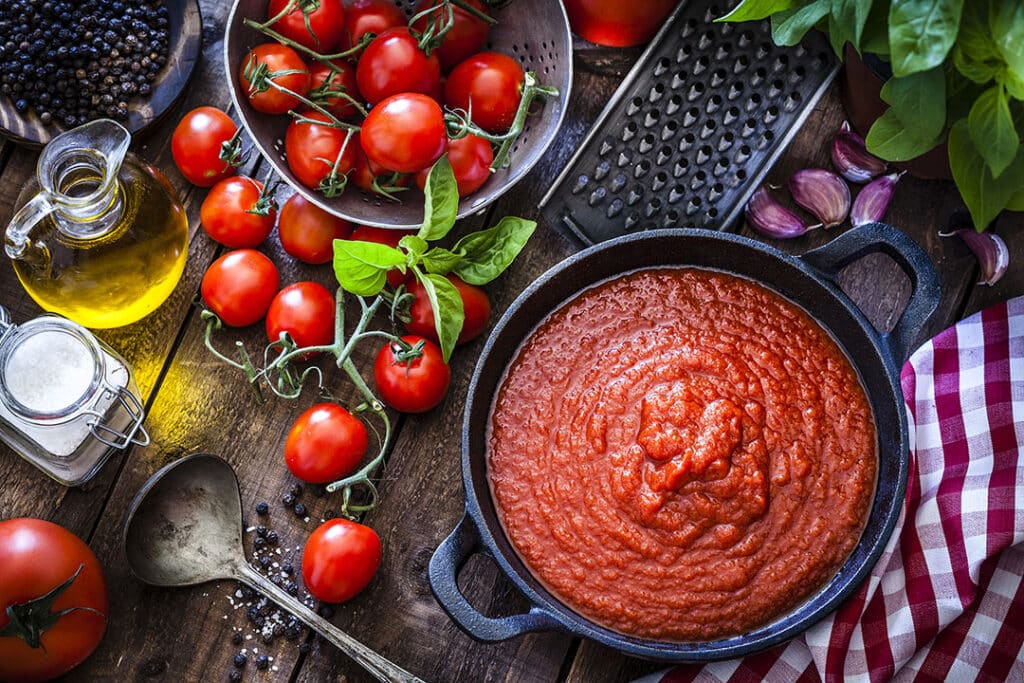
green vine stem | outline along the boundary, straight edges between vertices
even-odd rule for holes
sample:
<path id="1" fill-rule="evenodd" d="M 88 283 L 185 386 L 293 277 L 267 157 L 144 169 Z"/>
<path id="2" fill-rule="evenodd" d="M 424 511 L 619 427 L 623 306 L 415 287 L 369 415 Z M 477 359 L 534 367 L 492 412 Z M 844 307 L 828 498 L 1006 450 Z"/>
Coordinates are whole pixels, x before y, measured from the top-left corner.
<path id="1" fill-rule="evenodd" d="M 271 22 L 262 24 L 246 17 L 242 22 L 247 26 L 278 42 L 331 67 L 330 61 L 338 59 L 346 59 L 359 53 L 372 41 L 375 35 L 371 33 L 364 34 L 357 43 L 345 51 L 329 54 L 323 54 L 290 39 L 269 27 Z"/>

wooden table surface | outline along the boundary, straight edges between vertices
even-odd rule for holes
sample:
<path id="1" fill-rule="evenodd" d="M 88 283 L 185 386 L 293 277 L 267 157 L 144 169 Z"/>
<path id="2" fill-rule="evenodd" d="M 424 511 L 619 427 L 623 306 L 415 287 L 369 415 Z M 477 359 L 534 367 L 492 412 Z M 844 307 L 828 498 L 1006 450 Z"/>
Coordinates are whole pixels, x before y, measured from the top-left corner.
<path id="1" fill-rule="evenodd" d="M 239 475 L 244 509 L 253 521 L 256 501 L 271 502 L 270 526 L 281 535 L 282 558 L 298 561 L 305 538 L 340 500 L 307 490 L 300 498 L 311 510 L 309 523 L 297 518 L 280 505 L 280 497 L 293 482 L 283 463 L 282 450 L 287 427 L 318 398 L 310 389 L 297 401 L 273 400 L 258 406 L 238 373 L 217 363 L 202 345 L 202 327 L 195 302 L 204 269 L 223 251 L 199 229 L 198 213 L 205 191 L 190 186 L 175 170 L 169 148 L 170 133 L 181 114 L 198 105 L 230 106 L 222 62 L 222 30 L 230 2 L 202 0 L 204 56 L 184 101 L 160 131 L 134 145 L 136 152 L 166 172 L 187 206 L 192 236 L 185 275 L 171 298 L 156 313 L 128 328 L 101 332 L 97 335 L 129 359 L 145 397 L 152 445 L 115 455 L 86 487 L 68 489 L 52 481 L 9 450 L 0 446 L 0 519 L 29 515 L 59 523 L 88 541 L 104 566 L 111 591 L 111 612 L 106 636 L 93 656 L 67 678 L 74 680 L 226 681 L 234 653 L 233 632 L 252 633 L 243 609 L 233 609 L 233 581 L 182 589 L 149 588 L 130 576 L 119 540 L 129 501 L 154 471 L 186 454 L 203 451 L 225 456 Z M 534 634 L 499 644 L 478 644 L 455 627 L 432 597 L 425 572 L 432 553 L 463 512 L 459 430 L 467 384 L 483 340 L 458 349 L 452 360 L 453 383 L 445 402 L 427 415 L 403 417 L 380 486 L 382 503 L 363 520 L 378 532 L 385 547 L 383 565 L 366 591 L 334 610 L 333 622 L 426 681 L 565 681 L 595 683 L 629 680 L 659 667 L 559 633 Z M 985 306 L 1024 293 L 1024 260 L 1013 258 L 1007 276 L 994 287 L 976 286 L 977 266 L 960 241 L 937 236 L 962 205 L 951 183 L 907 179 L 902 180 L 887 220 L 903 229 L 932 256 L 943 282 L 943 302 L 924 334 L 931 335 Z M 506 214 L 536 217 L 536 204 L 641 51 L 602 49 L 577 41 L 576 80 L 564 129 L 540 165 L 492 208 L 484 223 Z M 312 646 L 306 654 L 284 637 L 267 646 L 255 638 L 245 644 L 273 657 L 273 669 L 257 672 L 250 657 L 244 680 L 303 681 L 365 681 L 371 678 L 327 644 L 303 634 Z M 880 328 L 890 327 L 904 304 L 909 285 L 890 259 L 880 256 L 866 258 L 843 271 L 842 284 Z M 536 276 L 580 247 L 554 226 L 543 223 L 512 269 L 489 287 L 497 317 Z M 769 178 L 777 184 L 798 168 L 828 165 L 828 141 L 844 117 L 835 86 L 818 106 Z M 470 559 L 459 581 L 472 603 L 491 616 L 523 610 L 523 601 L 489 559 L 479 556 Z M 19 190 L 34 171 L 36 154 L 5 143 L 0 152 L 0 224 L 7 225 Z M 5 259 L 0 268 L 0 299 L 19 323 L 39 314 Z M 331 267 L 306 267 L 287 257 L 273 234 L 262 248 L 281 268 L 283 282 L 313 279 L 331 285 Z M 1024 218 L 1016 214 L 1002 216 L 998 228 L 1015 255 L 1024 253 Z M 842 228 L 775 245 L 799 253 L 828 241 Z M 238 333 L 252 350 L 263 344 L 261 325 Z M 355 397 L 339 373 L 327 381 L 342 398 Z M 371 351 L 365 348 L 355 360 L 368 369 Z"/>

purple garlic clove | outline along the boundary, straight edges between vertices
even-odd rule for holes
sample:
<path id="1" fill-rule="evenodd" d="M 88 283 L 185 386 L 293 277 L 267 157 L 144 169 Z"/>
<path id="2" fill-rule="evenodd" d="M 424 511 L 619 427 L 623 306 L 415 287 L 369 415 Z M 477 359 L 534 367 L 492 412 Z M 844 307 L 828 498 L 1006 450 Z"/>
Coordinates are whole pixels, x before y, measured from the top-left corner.
<path id="1" fill-rule="evenodd" d="M 981 275 L 978 284 L 993 285 L 1001 278 L 1008 268 L 1009 260 L 1009 252 L 1006 244 L 999 236 L 991 232 L 978 232 L 972 229 L 961 229 L 948 233 L 940 233 L 940 236 L 947 237 L 954 234 L 959 236 L 976 257 L 980 265 Z"/>
<path id="2" fill-rule="evenodd" d="M 887 168 L 887 163 L 868 152 L 863 138 L 851 129 L 849 122 L 844 122 L 840 130 L 833 139 L 831 154 L 833 164 L 842 176 L 851 182 L 861 184 L 865 183 L 885 172 Z"/>
<path id="3" fill-rule="evenodd" d="M 865 224 L 881 221 L 884 217 L 894 194 L 895 187 L 903 173 L 901 172 L 879 177 L 864 187 L 858 194 L 853 204 L 851 212 L 851 223 L 855 228 Z"/>
<path id="4" fill-rule="evenodd" d="M 754 229 L 765 236 L 781 239 L 793 238 L 805 234 L 808 230 L 819 226 L 808 226 L 798 215 L 775 200 L 769 191 L 764 185 L 757 189 L 748 202 L 745 209 L 746 218 Z"/>
<path id="5" fill-rule="evenodd" d="M 848 186 L 838 175 L 824 169 L 813 168 L 799 171 L 793 174 L 788 181 L 788 188 L 795 202 L 800 206 L 816 216 L 826 229 L 842 223 L 849 214 L 851 206 L 851 196 Z"/>

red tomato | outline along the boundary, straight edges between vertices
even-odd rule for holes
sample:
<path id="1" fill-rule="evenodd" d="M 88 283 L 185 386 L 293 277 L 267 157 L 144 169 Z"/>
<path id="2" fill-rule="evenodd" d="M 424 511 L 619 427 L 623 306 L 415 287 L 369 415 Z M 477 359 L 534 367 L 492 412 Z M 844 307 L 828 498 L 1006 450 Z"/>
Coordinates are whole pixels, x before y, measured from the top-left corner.
<path id="1" fill-rule="evenodd" d="M 455 176 L 459 197 L 466 196 L 474 192 L 482 186 L 491 175 L 490 167 L 493 161 L 493 150 L 489 142 L 477 136 L 470 134 L 465 137 L 449 141 L 447 155 Z M 418 186 L 423 189 L 430 171 L 429 167 L 417 172 L 415 179 Z"/>
<path id="2" fill-rule="evenodd" d="M 283 114 L 298 107 L 301 103 L 294 96 L 281 91 L 269 83 L 262 84 L 258 82 L 254 90 L 245 74 L 265 63 L 268 69 L 267 80 L 298 95 L 305 96 L 308 92 L 310 84 L 310 74 L 305 63 L 295 50 L 289 47 L 275 43 L 267 43 L 258 46 L 250 51 L 242 61 L 240 69 L 240 87 L 255 110 L 269 114 Z"/>
<path id="3" fill-rule="evenodd" d="M 407 21 L 405 16 L 392 0 L 352 0 L 346 8 L 345 23 L 345 31 L 341 45 L 343 51 L 349 49 L 355 44 L 367 33 L 378 35 L 391 28 L 405 26 Z"/>
<path id="4" fill-rule="evenodd" d="M 339 218 L 323 210 L 298 193 L 294 193 L 281 208 L 278 224 L 278 231 L 281 244 L 288 254 L 307 263 L 320 264 L 330 261 L 333 256 L 333 240 L 338 239 L 346 239 L 351 233 L 352 227 L 349 221 Z"/>
<path id="5" fill-rule="evenodd" d="M 266 255 L 252 249 L 240 249 L 223 255 L 208 268 L 201 282 L 201 295 L 206 304 L 226 325 L 237 327 L 247 326 L 255 323 L 263 317 L 278 290 L 280 281 L 277 269 Z"/>
<path id="6" fill-rule="evenodd" d="M 458 6 L 453 5 L 453 22 L 437 52 L 441 68 L 445 72 L 449 71 L 462 61 L 483 49 L 486 43 L 490 26 L 487 23 Z M 420 33 L 426 28 L 428 19 L 436 26 L 444 27 L 445 12 L 438 7 L 430 14 L 417 20 L 412 27 Z M 420 0 L 416 5 L 414 12 L 415 15 L 438 4 L 435 0 Z M 484 14 L 490 15 L 485 5 L 479 0 L 466 0 L 470 5 Z"/>
<path id="7" fill-rule="evenodd" d="M 359 60 L 356 71 L 358 88 L 368 103 L 375 105 L 388 97 L 402 93 L 418 93 L 429 94 L 435 91 L 440 78 L 440 65 L 436 54 L 426 55 L 420 48 L 416 39 L 406 26 L 387 30 L 379 35 L 367 46 Z"/>
<path id="8" fill-rule="evenodd" d="M 360 143 L 369 160 L 385 168 L 404 173 L 413 173 L 430 166 L 444 153 L 448 143 L 443 113 L 439 105 L 428 96 L 414 93 L 402 93 L 388 98 L 372 108 L 363 124 L 360 135 Z"/>
<path id="9" fill-rule="evenodd" d="M 334 295 L 319 283 L 305 281 L 289 285 L 280 291 L 271 303 L 266 318 L 266 328 L 268 339 L 272 342 L 278 341 L 282 332 L 287 332 L 298 347 L 318 346 L 331 344 L 334 340 L 335 310 Z"/>
<path id="10" fill-rule="evenodd" d="M 307 12 L 302 8 L 303 2 L 297 3 L 289 13 L 271 25 L 272 29 L 295 42 L 325 55 L 340 42 L 344 29 L 344 6 L 341 0 L 319 0 L 316 6 Z M 279 15 L 292 0 L 270 0 L 268 11 L 268 20 Z"/>
<path id="11" fill-rule="evenodd" d="M 452 274 L 445 276 L 458 290 L 462 300 L 465 318 L 462 329 L 456 343 L 461 344 L 475 339 L 485 330 L 490 317 L 491 307 L 489 297 L 483 289 L 465 282 L 458 277 Z M 409 310 L 411 320 L 404 325 L 410 334 L 417 335 L 438 343 L 438 339 L 432 307 L 423 285 L 417 279 L 407 289 L 415 298 Z"/>
<path id="12" fill-rule="evenodd" d="M 450 368 L 443 360 L 440 348 L 432 341 L 413 335 L 406 335 L 401 339 L 413 347 L 421 341 L 425 342 L 420 356 L 410 361 L 399 360 L 397 355 L 402 349 L 396 342 L 389 342 L 379 351 L 374 363 L 374 378 L 382 399 L 394 409 L 407 413 L 419 413 L 427 411 L 439 404 L 446 394 L 450 381 Z"/>
<path id="13" fill-rule="evenodd" d="M 406 231 L 366 226 L 358 226 L 351 234 L 350 239 L 356 241 L 365 241 L 388 245 L 397 248 L 399 242 L 403 236 L 416 234 L 415 231 Z M 389 287 L 396 288 L 408 281 L 410 273 L 403 273 L 397 269 L 391 269 L 386 276 Z"/>
<path id="14" fill-rule="evenodd" d="M 353 135 L 350 140 L 348 131 L 330 126 L 330 118 L 318 112 L 310 112 L 304 116 L 310 120 L 323 122 L 323 124 L 295 120 L 288 127 L 285 138 L 285 149 L 288 166 L 299 180 L 306 186 L 312 189 L 322 189 L 321 184 L 331 173 L 334 162 L 342 155 L 338 162 L 337 175 L 339 179 L 350 171 L 354 167 L 358 142 Z"/>
<path id="15" fill-rule="evenodd" d="M 445 100 L 448 107 L 471 112 L 473 122 L 486 131 L 497 134 L 507 132 L 514 119 L 520 103 L 525 75 L 523 68 L 517 60 L 502 54 L 493 52 L 485 52 L 474 55 L 461 63 L 448 76 L 445 91 Z"/>
<path id="16" fill-rule="evenodd" d="M 378 569 L 382 556 L 382 547 L 378 536 L 372 528 L 341 518 L 326 521 L 314 530 L 307 541 L 302 555 L 302 574 L 306 589 L 319 601 L 332 603 L 343 602 L 353 597 L 366 587 Z"/>
<path id="17" fill-rule="evenodd" d="M 331 63 L 338 69 L 333 71 L 329 66 L 318 61 L 313 62 L 310 67 L 311 80 L 309 98 L 329 111 L 342 120 L 351 120 L 358 116 L 358 109 L 345 97 L 328 95 L 332 92 L 343 91 L 359 103 L 363 100 L 358 90 L 355 74 L 355 68 L 346 62 L 334 59 Z M 310 111 L 309 107 L 302 106 L 303 111 Z"/>
<path id="18" fill-rule="evenodd" d="M 28 683 L 52 679 L 76 667 L 94 651 L 103 636 L 109 612 L 107 585 L 99 562 L 88 546 L 70 531 L 48 521 L 26 518 L 16 518 L 0 522 L 0 631 L 11 627 L 8 610 L 14 611 L 24 623 L 23 632 L 44 629 L 35 643 L 32 635 L 6 633 L 0 637 L 0 680 Z M 70 609 L 47 628 L 31 615 L 29 603 L 41 598 L 73 577 L 81 566 L 81 572 L 45 611 L 48 616 Z"/>
<path id="19" fill-rule="evenodd" d="M 253 212 L 260 210 L 259 204 L 263 188 L 263 183 L 244 176 L 238 176 L 221 180 L 210 191 L 200 207 L 200 218 L 203 229 L 212 239 L 230 248 L 255 247 L 264 241 L 272 230 L 277 216 L 277 204 L 270 199 L 263 216 Z"/>
<path id="20" fill-rule="evenodd" d="M 220 160 L 222 145 L 233 137 L 238 127 L 224 112 L 212 107 L 203 106 L 191 111 L 183 117 L 176 127 L 172 136 L 171 149 L 174 161 L 182 175 L 192 184 L 202 187 L 210 187 L 220 180 L 235 174 L 236 168 Z"/>
<path id="21" fill-rule="evenodd" d="M 678 0 L 645 0 L 641 2 L 625 2 L 621 0 L 564 0 L 564 5 L 573 31 L 588 41 L 607 46 L 622 47 L 637 45 L 651 39 L 677 4 Z"/>
<path id="22" fill-rule="evenodd" d="M 368 445 L 368 435 L 364 424 L 344 408 L 334 403 L 322 403 L 313 406 L 301 414 L 288 433 L 284 452 L 286 465 L 291 473 L 300 480 L 310 483 L 328 483 L 340 479 L 354 471 L 366 452 Z"/>

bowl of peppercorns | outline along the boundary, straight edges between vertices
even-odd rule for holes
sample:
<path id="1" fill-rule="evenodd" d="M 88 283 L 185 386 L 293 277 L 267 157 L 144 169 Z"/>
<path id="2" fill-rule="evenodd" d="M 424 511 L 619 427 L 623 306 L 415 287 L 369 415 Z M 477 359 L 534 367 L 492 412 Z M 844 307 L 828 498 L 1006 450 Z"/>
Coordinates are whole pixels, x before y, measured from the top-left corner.
<path id="1" fill-rule="evenodd" d="M 160 121 L 179 98 L 194 71 L 201 49 L 201 18 L 197 0 L 4 0 L 4 9 L 0 16 L 0 135 L 25 146 L 41 146 L 60 133 L 98 118 L 112 118 L 137 135 Z"/>

